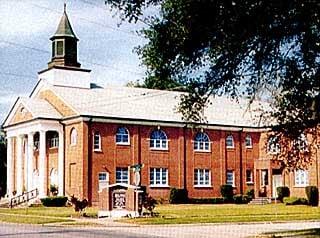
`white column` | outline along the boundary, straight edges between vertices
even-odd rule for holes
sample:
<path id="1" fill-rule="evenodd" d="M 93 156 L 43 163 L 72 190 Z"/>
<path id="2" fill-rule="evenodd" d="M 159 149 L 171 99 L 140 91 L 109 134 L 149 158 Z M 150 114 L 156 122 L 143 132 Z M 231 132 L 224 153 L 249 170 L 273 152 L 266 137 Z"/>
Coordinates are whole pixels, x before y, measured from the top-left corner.
<path id="1" fill-rule="evenodd" d="M 46 131 L 40 131 L 39 146 L 39 197 L 42 198 L 47 196 L 47 183 L 45 174 L 46 172 Z"/>
<path id="2" fill-rule="evenodd" d="M 64 135 L 63 131 L 59 131 L 59 140 L 58 157 L 58 195 L 60 196 L 64 196 Z"/>
<path id="3" fill-rule="evenodd" d="M 28 164 L 27 179 L 28 183 L 27 186 L 27 190 L 29 191 L 33 189 L 33 166 L 34 148 L 34 133 L 29 133 L 28 136 L 28 154 L 27 158 Z"/>
<path id="4" fill-rule="evenodd" d="M 23 184 L 23 175 L 22 171 L 23 161 L 23 136 L 21 135 L 20 134 L 17 138 L 17 158 L 16 169 L 17 173 L 16 178 L 16 187 L 17 195 L 21 195 L 22 194 Z"/>
<path id="5" fill-rule="evenodd" d="M 23 138 L 23 152 L 24 150 L 23 158 L 23 162 L 24 164 L 23 169 L 24 167 L 23 174 L 24 174 L 23 187 L 24 188 L 25 188 L 27 192 L 28 190 L 28 145 L 26 139 L 27 138 Z"/>
<path id="6" fill-rule="evenodd" d="M 12 193 L 14 189 L 14 165 L 13 160 L 12 145 L 13 139 L 12 137 L 8 137 L 7 140 L 7 195 L 10 197 L 12 197 L 13 194 Z"/>

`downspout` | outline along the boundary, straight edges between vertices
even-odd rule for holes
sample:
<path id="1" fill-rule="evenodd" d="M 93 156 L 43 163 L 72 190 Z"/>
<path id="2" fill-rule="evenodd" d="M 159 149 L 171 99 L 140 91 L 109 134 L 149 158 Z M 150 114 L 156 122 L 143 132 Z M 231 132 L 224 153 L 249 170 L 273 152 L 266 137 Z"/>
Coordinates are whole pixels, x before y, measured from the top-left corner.
<path id="1" fill-rule="evenodd" d="M 239 147 L 240 153 L 239 157 L 240 169 L 240 194 L 243 194 L 243 162 L 242 164 L 243 159 L 242 152 L 243 154 L 242 147 L 242 140 L 241 136 L 243 131 L 243 127 L 239 132 Z"/>
<path id="2" fill-rule="evenodd" d="M 91 135 L 92 119 L 91 117 L 88 121 L 88 133 L 87 137 L 88 141 L 88 146 L 87 150 L 88 156 L 88 185 L 87 183 L 88 189 L 88 200 L 91 207 L 92 205 L 92 139 Z"/>

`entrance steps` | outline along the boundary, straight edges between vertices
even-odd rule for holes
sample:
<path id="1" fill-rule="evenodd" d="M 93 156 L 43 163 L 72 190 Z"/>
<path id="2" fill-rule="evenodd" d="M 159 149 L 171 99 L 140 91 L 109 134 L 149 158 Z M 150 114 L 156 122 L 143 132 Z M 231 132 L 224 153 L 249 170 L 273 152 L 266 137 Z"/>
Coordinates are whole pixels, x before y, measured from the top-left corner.
<path id="1" fill-rule="evenodd" d="M 0 208 L 8 208 L 9 206 L 9 199 L 7 198 L 2 198 L 0 201 Z"/>
<path id="2" fill-rule="evenodd" d="M 251 200 L 249 204 L 252 205 L 264 205 L 269 204 L 271 203 L 271 199 L 270 199 L 266 197 L 258 197 L 260 198 L 256 198 L 252 200 Z"/>

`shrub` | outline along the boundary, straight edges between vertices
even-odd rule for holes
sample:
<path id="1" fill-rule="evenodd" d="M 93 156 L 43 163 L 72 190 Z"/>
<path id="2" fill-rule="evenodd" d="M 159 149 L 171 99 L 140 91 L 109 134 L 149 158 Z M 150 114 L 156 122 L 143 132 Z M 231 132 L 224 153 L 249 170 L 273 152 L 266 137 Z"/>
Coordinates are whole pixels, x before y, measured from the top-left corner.
<path id="1" fill-rule="evenodd" d="M 187 203 L 188 201 L 188 194 L 186 189 L 182 189 L 172 188 L 170 191 L 170 195 L 169 202 L 172 204 Z"/>
<path id="2" fill-rule="evenodd" d="M 314 206 L 318 206 L 319 200 L 319 191 L 317 187 L 315 186 L 307 186 L 305 189 L 307 197 L 309 204 L 309 205 Z"/>
<path id="3" fill-rule="evenodd" d="M 59 196 L 55 196 L 53 197 L 48 197 L 40 199 L 43 205 L 43 206 L 50 207 L 61 207 L 65 206 L 66 203 L 68 199 L 66 198 L 68 197 Z"/>
<path id="4" fill-rule="evenodd" d="M 283 198 L 285 197 L 289 197 L 290 196 L 290 192 L 289 187 L 283 186 L 279 187 L 276 188 L 278 197 L 277 199 L 278 199 L 282 202 L 283 202 Z"/>
<path id="5" fill-rule="evenodd" d="M 143 203 L 143 207 L 150 212 L 151 217 L 152 216 L 154 215 L 153 211 L 157 203 L 157 201 L 149 195 L 147 193 L 146 196 L 144 198 Z"/>
<path id="6" fill-rule="evenodd" d="M 81 213 L 89 204 L 87 199 L 80 200 L 73 195 L 72 194 L 70 201 L 74 206 L 74 208 L 75 212 L 79 212 L 81 215 Z"/>
<path id="7" fill-rule="evenodd" d="M 233 196 L 233 200 L 235 204 L 247 204 L 250 200 L 248 196 L 247 195 L 237 194 Z"/>
<path id="8" fill-rule="evenodd" d="M 220 190 L 221 195 L 225 200 L 225 201 L 229 202 L 233 201 L 233 187 L 230 185 L 221 185 Z"/>
<path id="9" fill-rule="evenodd" d="M 285 204 L 286 205 L 305 205 L 309 202 L 304 198 L 292 197 L 285 197 L 284 196 L 283 201 Z"/>
<path id="10" fill-rule="evenodd" d="M 250 201 L 254 198 L 254 189 L 247 189 L 245 193 L 245 194 L 248 198 Z"/>
<path id="11" fill-rule="evenodd" d="M 51 183 L 50 187 L 50 191 L 53 196 L 57 196 L 58 192 L 58 187 L 56 185 L 52 185 Z"/>
<path id="12" fill-rule="evenodd" d="M 189 203 L 194 204 L 220 204 L 224 203 L 225 199 L 221 197 L 215 197 L 213 198 L 193 198 L 189 199 Z"/>

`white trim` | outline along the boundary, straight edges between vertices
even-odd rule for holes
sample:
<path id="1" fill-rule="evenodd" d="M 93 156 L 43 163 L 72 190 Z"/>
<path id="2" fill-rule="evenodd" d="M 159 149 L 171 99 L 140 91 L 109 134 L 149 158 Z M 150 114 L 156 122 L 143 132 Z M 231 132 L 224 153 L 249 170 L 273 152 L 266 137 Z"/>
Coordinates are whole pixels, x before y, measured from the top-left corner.
<path id="1" fill-rule="evenodd" d="M 212 187 L 212 183 L 211 178 L 212 180 L 211 171 L 210 169 L 203 168 L 205 169 L 199 168 L 195 168 L 193 171 L 193 186 L 196 187 L 200 188 L 201 187 Z M 205 179 L 205 172 L 208 171 L 209 173 L 208 184 L 206 184 L 207 181 Z M 204 184 L 200 184 L 200 178 L 202 175 Z M 197 184 L 195 184 L 196 180 L 195 176 L 195 172 L 197 172 Z"/>
<path id="2" fill-rule="evenodd" d="M 234 170 L 227 170 L 226 173 L 226 184 L 228 185 L 232 185 L 230 186 L 235 187 L 235 174 Z M 232 175 L 232 184 L 228 183 L 228 173 L 231 173 Z"/>

